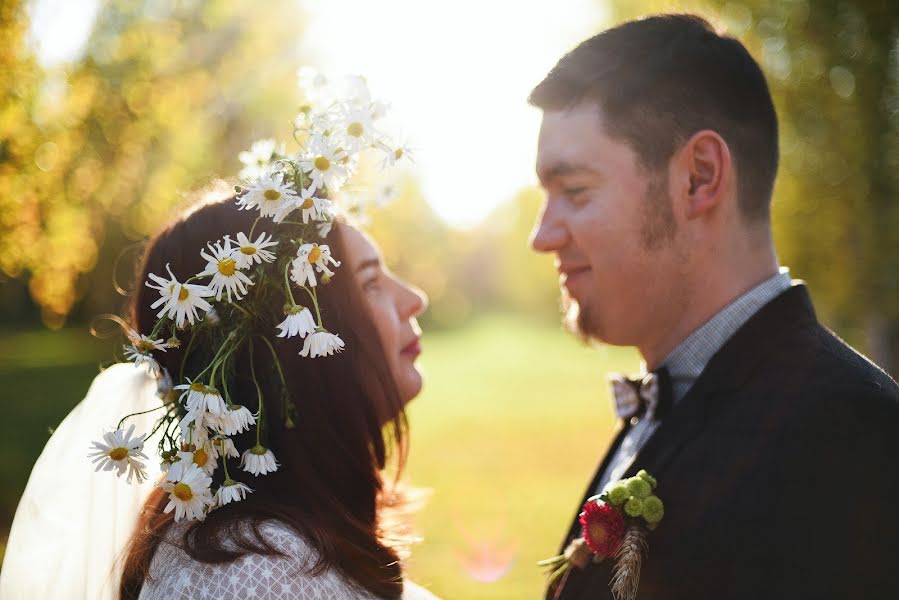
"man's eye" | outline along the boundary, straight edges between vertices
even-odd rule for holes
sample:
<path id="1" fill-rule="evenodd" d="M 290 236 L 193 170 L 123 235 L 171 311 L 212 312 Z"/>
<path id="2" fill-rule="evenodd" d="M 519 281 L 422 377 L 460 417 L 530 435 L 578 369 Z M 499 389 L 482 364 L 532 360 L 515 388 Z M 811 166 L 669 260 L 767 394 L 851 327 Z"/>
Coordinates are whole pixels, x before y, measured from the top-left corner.
<path id="1" fill-rule="evenodd" d="M 586 187 L 577 187 L 575 188 L 566 188 L 564 191 L 565 196 L 570 200 L 574 202 L 582 201 L 586 199 L 585 196 L 587 189 Z"/>

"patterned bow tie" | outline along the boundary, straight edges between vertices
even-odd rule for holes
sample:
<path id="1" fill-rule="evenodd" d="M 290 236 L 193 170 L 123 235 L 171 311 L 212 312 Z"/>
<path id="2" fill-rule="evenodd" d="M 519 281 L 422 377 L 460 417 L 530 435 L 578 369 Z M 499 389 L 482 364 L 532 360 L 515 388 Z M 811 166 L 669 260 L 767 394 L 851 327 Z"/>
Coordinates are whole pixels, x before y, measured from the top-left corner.
<path id="1" fill-rule="evenodd" d="M 652 419 L 661 419 L 665 417 L 670 409 L 671 401 L 671 388 L 670 377 L 666 368 L 663 367 L 646 375 L 641 379 L 631 379 L 621 375 L 610 376 L 614 406 L 618 417 L 629 421 L 632 417 L 645 415 Z"/>

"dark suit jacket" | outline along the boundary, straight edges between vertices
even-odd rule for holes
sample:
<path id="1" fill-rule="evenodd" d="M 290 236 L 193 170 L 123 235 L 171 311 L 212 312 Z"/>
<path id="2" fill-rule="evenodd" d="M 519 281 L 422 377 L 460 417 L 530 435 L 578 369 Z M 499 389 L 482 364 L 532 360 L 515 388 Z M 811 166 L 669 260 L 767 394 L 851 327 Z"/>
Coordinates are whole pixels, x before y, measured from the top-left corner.
<path id="1" fill-rule="evenodd" d="M 795 285 L 762 308 L 714 356 L 688 393 L 665 419 L 624 475 L 630 477 L 643 467 L 658 479 L 657 495 L 665 502 L 665 517 L 656 531 L 650 533 L 637 598 L 646 599 L 899 598 L 899 390 L 894 380 L 818 323 L 805 285 Z M 564 600 L 610 599 L 611 560 L 600 564 L 572 570 L 559 596 Z M 626 424 L 616 437 L 583 499 L 590 495 L 627 429 Z M 575 521 L 565 543 L 580 533 Z"/>

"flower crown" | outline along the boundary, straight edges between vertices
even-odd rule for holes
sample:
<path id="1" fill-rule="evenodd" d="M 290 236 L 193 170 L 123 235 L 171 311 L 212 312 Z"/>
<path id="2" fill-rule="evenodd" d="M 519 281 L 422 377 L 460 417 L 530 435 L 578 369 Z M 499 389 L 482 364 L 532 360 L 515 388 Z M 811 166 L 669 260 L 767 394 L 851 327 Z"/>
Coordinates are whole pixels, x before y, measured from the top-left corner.
<path id="1" fill-rule="evenodd" d="M 247 333 L 246 323 L 256 318 L 247 307 L 268 285 L 283 289 L 287 299 L 282 322 L 270 324 L 279 338 L 301 337 L 300 357 L 317 358 L 341 352 L 346 345 L 337 332 L 329 331 L 323 323 L 317 296 L 318 284 L 328 284 L 340 264 L 327 245 L 315 242 L 326 237 L 340 208 L 332 199 L 357 171 L 361 153 L 373 151 L 382 154 L 382 169 L 410 155 L 408 146 L 393 144 L 375 125 L 386 114 L 387 104 L 373 100 L 363 77 L 350 77 L 344 97 L 333 97 L 334 86 L 315 72 L 300 70 L 300 82 L 307 100 L 294 121 L 294 137 L 300 148 L 293 154 L 277 148 L 273 140 L 258 141 L 238 156 L 244 166 L 236 201 L 240 209 L 259 212 L 249 232 L 227 232 L 198 251 L 207 264 L 204 270 L 181 282 L 166 264 L 167 274 L 150 274 L 146 285 L 160 293 L 149 308 L 158 309 L 156 322 L 148 334 L 127 329 L 126 358 L 157 377 L 162 404 L 154 410 L 165 410 L 149 434 L 133 437 L 135 424 L 123 431 L 125 421 L 141 412 L 124 416 L 113 431 L 105 433 L 102 442 L 94 442 L 91 454 L 97 470 L 114 471 L 140 483 L 147 478 L 143 445 L 148 438 L 161 431 L 159 449 L 165 478 L 157 485 L 170 495 L 165 512 L 175 511 L 175 519 L 203 519 L 210 510 L 245 498 L 253 489 L 231 478 L 227 460 L 240 458 L 239 467 L 257 477 L 277 470 L 279 465 L 272 451 L 261 443 L 268 412 L 253 366 L 254 338 L 271 356 L 281 383 L 286 427 L 293 427 L 292 404 L 287 401 L 285 376 L 269 338 Z M 168 370 L 161 368 L 152 353 L 182 346 L 177 333 L 187 327 L 197 330 L 215 328 L 214 357 L 191 379 L 182 376 L 196 335 L 191 335 L 175 385 Z M 236 351 L 246 345 L 250 353 L 251 375 L 257 391 L 259 412 L 253 413 L 228 391 Z M 256 427 L 256 444 L 240 453 L 230 437 Z M 224 481 L 214 491 L 212 475 L 220 463 L 224 471 Z"/>

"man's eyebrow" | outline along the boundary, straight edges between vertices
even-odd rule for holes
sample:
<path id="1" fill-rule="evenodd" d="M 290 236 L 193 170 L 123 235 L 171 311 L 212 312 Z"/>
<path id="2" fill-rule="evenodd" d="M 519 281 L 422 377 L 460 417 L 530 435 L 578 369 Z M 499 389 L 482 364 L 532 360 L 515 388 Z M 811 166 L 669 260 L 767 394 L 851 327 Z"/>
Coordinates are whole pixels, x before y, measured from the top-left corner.
<path id="1" fill-rule="evenodd" d="M 362 271 L 368 268 L 381 268 L 381 262 L 379 258 L 372 258 L 363 261 L 359 264 L 356 270 L 357 273 Z"/>
<path id="2" fill-rule="evenodd" d="M 598 174 L 597 170 L 586 165 L 574 164 L 566 162 L 559 162 L 548 168 L 542 170 L 538 168 L 537 175 L 540 181 L 545 183 L 562 176 L 584 173 L 591 174 Z"/>

